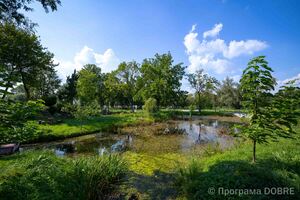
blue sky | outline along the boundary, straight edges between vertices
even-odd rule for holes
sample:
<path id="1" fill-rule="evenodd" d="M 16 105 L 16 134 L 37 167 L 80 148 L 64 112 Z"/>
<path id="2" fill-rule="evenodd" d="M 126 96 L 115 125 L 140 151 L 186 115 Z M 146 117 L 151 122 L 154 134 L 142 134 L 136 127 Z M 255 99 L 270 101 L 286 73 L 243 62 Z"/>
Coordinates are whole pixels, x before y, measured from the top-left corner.
<path id="1" fill-rule="evenodd" d="M 106 72 L 116 68 L 119 61 L 127 61 L 136 60 L 140 62 L 145 58 L 151 57 L 156 53 L 164 53 L 170 51 L 176 63 L 182 62 L 188 67 L 187 71 L 191 72 L 202 66 L 205 71 L 221 80 L 227 76 L 238 78 L 250 58 L 257 55 L 266 55 L 270 65 L 274 69 L 276 78 L 281 81 L 300 75 L 299 45 L 300 41 L 300 1 L 294 0 L 261 0 L 257 1 L 235 0 L 208 0 L 204 1 L 198 0 L 110 0 L 62 0 L 62 5 L 57 12 L 46 14 L 39 5 L 34 5 L 35 11 L 26 15 L 32 20 L 38 23 L 37 33 L 41 38 L 42 44 L 55 54 L 55 58 L 60 64 L 58 71 L 62 79 L 76 68 L 80 69 L 83 64 L 90 63 L 96 63 Z"/>

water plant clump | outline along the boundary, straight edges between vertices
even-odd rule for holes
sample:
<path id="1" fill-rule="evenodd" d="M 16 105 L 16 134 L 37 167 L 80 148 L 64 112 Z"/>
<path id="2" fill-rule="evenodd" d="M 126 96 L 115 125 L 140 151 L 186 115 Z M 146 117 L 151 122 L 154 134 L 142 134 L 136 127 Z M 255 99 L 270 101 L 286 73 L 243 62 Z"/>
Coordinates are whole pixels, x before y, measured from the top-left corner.
<path id="1" fill-rule="evenodd" d="M 104 155 L 100 157 L 81 157 L 73 159 L 64 157 L 58 157 L 49 151 L 38 151 L 32 152 L 27 152 L 7 157 L 8 163 L 4 165 L 0 162 L 1 169 L 0 176 L 0 193 L 1 199 L 87 199 L 100 199 L 108 199 L 111 194 L 115 192 L 115 191 L 122 182 L 124 177 L 127 172 L 127 165 L 118 155 Z"/>

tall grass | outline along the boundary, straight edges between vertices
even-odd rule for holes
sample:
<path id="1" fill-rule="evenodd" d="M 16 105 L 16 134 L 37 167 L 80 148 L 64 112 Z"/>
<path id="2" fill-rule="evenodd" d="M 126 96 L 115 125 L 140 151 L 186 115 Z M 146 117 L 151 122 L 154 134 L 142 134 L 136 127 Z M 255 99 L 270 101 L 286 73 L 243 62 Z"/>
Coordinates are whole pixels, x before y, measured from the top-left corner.
<path id="1" fill-rule="evenodd" d="M 176 176 L 177 180 L 176 183 L 178 191 L 187 199 L 273 199 L 300 199 L 300 141 L 297 139 L 289 140 L 283 139 L 276 143 L 271 143 L 267 145 L 258 145 L 258 159 L 256 163 L 251 163 L 251 149 L 252 147 L 250 143 L 229 151 L 204 158 L 195 158 L 188 167 L 179 169 Z M 258 195 L 243 195 L 233 194 L 225 196 L 218 188 L 231 189 L 261 189 L 262 192 L 266 188 L 279 188 L 290 187 L 294 191 L 294 195 L 270 195 L 266 194 Z M 208 192 L 210 188 L 214 188 L 215 192 L 213 195 Z"/>
<path id="2" fill-rule="evenodd" d="M 127 171 L 127 166 L 123 160 L 116 155 L 111 155 L 100 157 L 84 157 L 72 159 L 70 158 L 61 158 L 54 156 L 52 152 L 31 152 L 22 154 L 5 158 L 0 163 L 1 170 L 0 175 L 0 195 L 1 199 L 6 199 L 10 200 L 15 199 L 82 199 L 94 199 L 96 200 L 107 199 L 109 195 L 117 189 L 118 185 L 122 182 L 123 178 Z"/>

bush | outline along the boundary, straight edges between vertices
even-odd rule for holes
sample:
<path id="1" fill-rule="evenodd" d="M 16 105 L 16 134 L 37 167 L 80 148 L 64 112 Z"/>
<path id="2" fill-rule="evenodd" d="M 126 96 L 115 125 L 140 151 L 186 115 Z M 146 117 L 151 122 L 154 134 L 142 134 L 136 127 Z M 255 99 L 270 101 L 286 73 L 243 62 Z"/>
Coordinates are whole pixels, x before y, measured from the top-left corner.
<path id="1" fill-rule="evenodd" d="M 52 96 L 49 96 L 45 98 L 44 99 L 45 105 L 49 107 L 50 107 L 54 106 L 57 102 L 57 97 L 54 95 L 50 95 Z"/>
<path id="2" fill-rule="evenodd" d="M 146 112 L 150 113 L 154 113 L 158 111 L 157 102 L 157 100 L 153 98 L 148 98 L 150 99 L 147 99 L 143 108 Z"/>
<path id="3" fill-rule="evenodd" d="M 35 124 L 30 123 L 29 120 L 33 119 L 37 114 L 43 107 L 43 101 L 37 100 L 39 101 L 29 101 L 25 103 L 21 102 L 7 102 L 0 99 L 0 143 L 13 142 L 22 142 L 27 140 L 30 138 L 35 138 L 37 134 Z"/>
<path id="4" fill-rule="evenodd" d="M 29 152 L 11 157 L 17 157 L 14 162 L 13 165 L 1 166 L 0 179 L 0 193 L 1 199 L 75 199 L 108 199 L 108 197 L 116 188 L 121 182 L 123 177 L 127 171 L 126 165 L 117 155 L 109 155 L 101 157 L 85 157 L 73 159 L 69 158 L 61 158 L 57 157 L 50 152 Z"/>

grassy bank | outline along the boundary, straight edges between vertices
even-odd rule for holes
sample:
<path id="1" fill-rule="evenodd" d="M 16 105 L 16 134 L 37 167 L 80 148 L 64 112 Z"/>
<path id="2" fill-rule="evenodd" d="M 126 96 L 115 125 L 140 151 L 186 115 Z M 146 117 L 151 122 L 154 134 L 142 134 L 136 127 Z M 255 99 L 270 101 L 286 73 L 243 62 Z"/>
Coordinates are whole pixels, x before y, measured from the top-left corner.
<path id="1" fill-rule="evenodd" d="M 189 115 L 189 111 L 179 110 L 172 110 L 162 109 L 160 112 L 150 115 L 142 111 L 140 111 L 133 113 L 127 110 L 121 110 L 113 111 L 111 115 L 104 115 L 87 119 L 82 121 L 72 118 L 67 119 L 63 119 L 61 123 L 55 124 L 48 124 L 38 125 L 38 134 L 34 137 L 28 139 L 25 143 L 42 142 L 52 141 L 54 140 L 61 139 L 89 134 L 101 131 L 115 132 L 121 127 L 131 126 L 144 124 L 148 124 L 153 122 L 169 120 L 169 119 L 182 116 Z M 213 115 L 224 116 L 232 116 L 232 110 L 225 110 L 216 112 L 212 110 L 203 110 L 201 113 L 197 112 L 193 112 L 193 115 L 196 116 L 202 115 L 203 116 Z"/>
<path id="2" fill-rule="evenodd" d="M 154 122 L 155 118 L 149 116 L 142 112 L 138 112 L 136 113 L 123 113 L 108 115 L 104 115 L 97 117 L 90 118 L 86 120 L 81 121 L 77 119 L 72 118 L 68 119 L 64 119 L 61 123 L 49 125 L 50 124 L 40 125 L 38 127 L 40 133 L 36 139 L 27 142 L 35 142 L 48 141 L 65 138 L 83 135 L 97 132 L 102 131 L 108 131 L 115 132 L 120 127 L 141 124 Z"/>
<path id="3" fill-rule="evenodd" d="M 99 157 L 69 158 L 61 158 L 56 156 L 51 152 L 44 152 L 36 151 L 32 152 L 22 153 L 11 156 L 0 158 L 0 195 L 1 199 L 50 199 L 108 199 L 117 189 L 127 171 L 127 166 L 122 159 L 115 155 Z"/>
<path id="4" fill-rule="evenodd" d="M 189 199 L 277 199 L 300 199 L 300 139 L 289 140 L 283 139 L 276 143 L 271 143 L 267 145 L 258 145 L 257 155 L 258 159 L 256 163 L 251 163 L 251 155 L 252 147 L 251 143 L 247 143 L 237 148 L 221 154 L 217 154 L 210 157 L 200 158 L 195 158 L 186 168 L 182 168 L 177 172 L 176 181 L 178 190 L 184 198 Z M 267 193 L 260 195 L 250 195 L 226 194 L 224 189 L 261 189 L 263 194 L 265 189 Z M 292 188 L 294 195 L 268 195 L 267 188 L 282 187 Z M 209 192 L 213 191 L 211 195 Z"/>

